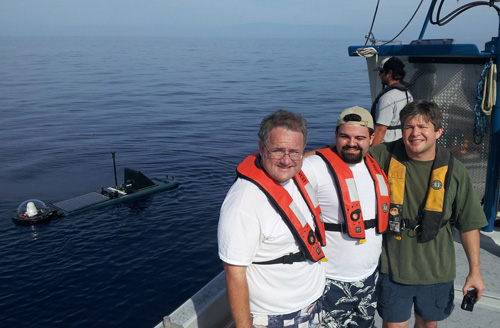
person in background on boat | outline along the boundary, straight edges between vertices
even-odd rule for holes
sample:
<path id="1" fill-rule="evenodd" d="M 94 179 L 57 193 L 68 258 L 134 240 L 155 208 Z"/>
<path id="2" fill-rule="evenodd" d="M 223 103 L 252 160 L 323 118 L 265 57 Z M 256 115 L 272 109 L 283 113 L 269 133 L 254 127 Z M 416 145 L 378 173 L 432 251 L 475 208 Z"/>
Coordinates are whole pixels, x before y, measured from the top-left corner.
<path id="1" fill-rule="evenodd" d="M 228 193 L 221 208 L 218 230 L 218 241 L 219 257 L 223 261 L 229 302 L 234 321 L 237 328 L 258 327 L 320 327 L 321 299 L 325 284 L 325 271 L 321 261 L 325 260 L 322 248 L 325 238 L 324 228 L 317 199 L 301 169 L 308 132 L 306 121 L 299 115 L 282 109 L 262 119 L 259 132 L 259 151 L 247 157 L 237 168 L 237 178 Z"/>
<path id="2" fill-rule="evenodd" d="M 408 103 L 414 101 L 409 89 L 410 85 L 403 80 L 406 74 L 404 70 L 404 65 L 402 61 L 395 57 L 391 57 L 383 60 L 381 65 L 377 69 L 384 88 L 379 94 L 374 101 L 371 108 L 371 113 L 375 123 L 375 134 L 373 142 L 373 146 L 380 144 L 382 142 L 389 142 L 401 138 L 401 123 L 399 119 L 399 114 L 402 108 Z"/>
<path id="3" fill-rule="evenodd" d="M 372 116 L 366 109 L 356 106 L 344 110 L 338 118 L 335 134 L 337 143 L 331 147 L 316 150 L 316 155 L 305 158 L 303 169 L 317 195 L 324 218 L 327 244 L 323 249 L 328 260 L 325 264 L 327 280 L 323 301 L 323 327 L 373 327 L 376 308 L 376 284 L 378 277 L 377 268 L 382 246 L 382 233 L 387 229 L 389 202 L 389 187 L 383 171 L 368 153 L 373 138 L 374 126 Z"/>
<path id="4" fill-rule="evenodd" d="M 370 149 L 370 153 L 381 166 L 385 168 L 391 189 L 391 203 L 389 213 L 389 231 L 384 235 L 380 266 L 379 292 L 377 309 L 384 322 L 383 326 L 387 328 L 400 327 L 407 327 L 413 306 L 415 314 L 415 327 L 436 327 L 437 323 L 450 315 L 454 307 L 454 281 L 456 274 L 455 252 L 452 224 L 458 229 L 463 247 L 469 263 L 469 272 L 462 290 L 464 295 L 470 289 L 475 289 L 478 301 L 486 288 L 480 270 L 480 235 L 478 229 L 485 226 L 487 222 L 476 192 L 464 165 L 453 157 L 449 150 L 436 143 L 443 133 L 441 109 L 433 102 L 420 100 L 406 105 L 401 112 L 400 117 L 402 124 L 402 139 L 389 143 L 384 143 Z"/>

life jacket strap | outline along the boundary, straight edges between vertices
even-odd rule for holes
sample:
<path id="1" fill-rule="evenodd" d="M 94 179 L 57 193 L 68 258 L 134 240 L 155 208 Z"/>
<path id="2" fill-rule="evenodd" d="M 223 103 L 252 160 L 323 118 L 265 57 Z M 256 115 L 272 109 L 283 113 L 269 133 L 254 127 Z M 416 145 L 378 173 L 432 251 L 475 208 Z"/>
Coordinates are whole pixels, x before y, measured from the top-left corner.
<path id="1" fill-rule="evenodd" d="M 400 82 L 395 83 L 385 87 L 382 90 L 376 97 L 373 103 L 370 111 L 372 116 L 375 122 L 377 105 L 380 99 L 383 95 L 391 90 L 396 89 L 401 90 L 399 91 L 404 91 L 406 96 L 406 103 L 410 103 L 409 98 L 408 91 L 411 85 L 408 83 L 404 81 L 400 81 Z"/>
<path id="2" fill-rule="evenodd" d="M 325 221 L 324 226 L 325 224 L 325 230 L 328 231 L 335 231 L 340 232 L 347 233 L 347 228 L 345 224 L 326 223 Z M 375 228 L 377 225 L 377 221 L 376 219 L 372 219 L 370 220 L 366 220 L 364 221 L 365 229 Z"/>
<path id="3" fill-rule="evenodd" d="M 414 220 L 406 219 L 402 219 L 402 228 L 414 229 L 421 225 L 420 224 L 418 221 Z M 441 222 L 440 228 L 442 228 L 447 225 L 447 223 L 450 221 L 448 220 Z"/>
<path id="4" fill-rule="evenodd" d="M 300 251 L 300 252 L 295 253 L 291 253 L 287 255 L 285 255 L 279 258 L 273 260 L 258 262 L 252 262 L 252 264 L 264 265 L 277 264 L 292 264 L 295 262 L 302 262 L 307 260 L 307 259 L 304 253 Z"/>

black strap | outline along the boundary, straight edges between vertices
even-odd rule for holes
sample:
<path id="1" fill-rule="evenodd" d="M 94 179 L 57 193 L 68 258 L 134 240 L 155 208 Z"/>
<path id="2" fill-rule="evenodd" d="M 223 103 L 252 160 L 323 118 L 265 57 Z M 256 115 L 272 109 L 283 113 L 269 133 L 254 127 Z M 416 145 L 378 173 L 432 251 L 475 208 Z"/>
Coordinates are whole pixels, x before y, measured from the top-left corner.
<path id="1" fill-rule="evenodd" d="M 347 233 L 347 228 L 345 224 L 340 224 L 328 223 L 324 222 L 325 230 L 328 231 L 335 231 L 340 232 Z M 372 219 L 370 220 L 364 221 L 365 229 L 369 229 L 374 228 L 377 226 L 377 221 L 376 219 Z"/>
<path id="2" fill-rule="evenodd" d="M 264 265 L 275 264 L 291 264 L 295 262 L 302 262 L 308 260 L 303 252 L 298 252 L 296 253 L 291 253 L 287 255 L 285 255 L 279 258 L 272 260 L 260 262 L 252 262 L 252 264 Z"/>
<path id="3" fill-rule="evenodd" d="M 394 126 L 388 126 L 387 130 L 398 130 L 402 128 L 402 125 L 398 125 Z"/>
<path id="4" fill-rule="evenodd" d="M 402 219 L 402 228 L 405 228 L 414 229 L 418 226 L 420 225 L 419 221 L 407 219 Z M 448 220 L 441 222 L 440 228 L 442 228 L 447 225 L 447 223 L 450 221 Z"/>
<path id="5" fill-rule="evenodd" d="M 408 83 L 404 81 L 400 81 L 387 86 L 385 86 L 382 90 L 376 97 L 373 103 L 370 111 L 372 116 L 375 122 L 376 111 L 376 107 L 381 97 L 386 93 L 394 89 L 397 89 L 401 91 L 405 91 L 407 102 L 409 101 L 408 91 L 411 85 Z"/>

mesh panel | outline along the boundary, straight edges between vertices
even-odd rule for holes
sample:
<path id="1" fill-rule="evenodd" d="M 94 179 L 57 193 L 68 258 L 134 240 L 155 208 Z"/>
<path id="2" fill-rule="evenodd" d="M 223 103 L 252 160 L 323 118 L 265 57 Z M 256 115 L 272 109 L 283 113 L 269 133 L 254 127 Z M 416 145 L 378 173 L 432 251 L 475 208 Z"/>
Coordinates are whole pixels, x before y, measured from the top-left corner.
<path id="1" fill-rule="evenodd" d="M 444 133 L 439 140 L 440 144 L 450 149 L 456 158 L 465 164 L 480 198 L 484 197 L 489 141 L 490 117 L 487 117 L 487 134 L 479 145 L 474 142 L 473 131 L 475 119 L 474 109 L 477 91 L 477 85 L 480 80 L 484 64 L 420 63 L 407 63 L 405 67 L 407 74 L 405 80 L 412 84 L 411 91 L 415 99 L 427 99 L 436 103 L 443 109 L 443 123 Z"/>

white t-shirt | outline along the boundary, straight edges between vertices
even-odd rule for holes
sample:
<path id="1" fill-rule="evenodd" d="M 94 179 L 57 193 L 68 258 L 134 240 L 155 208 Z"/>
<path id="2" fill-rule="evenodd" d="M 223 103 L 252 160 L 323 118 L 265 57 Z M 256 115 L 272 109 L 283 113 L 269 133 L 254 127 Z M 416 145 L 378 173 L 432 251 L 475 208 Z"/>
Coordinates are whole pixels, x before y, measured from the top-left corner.
<path id="1" fill-rule="evenodd" d="M 359 281 L 371 275 L 377 267 L 382 245 L 382 235 L 377 233 L 375 228 L 365 229 L 366 242 L 361 245 L 357 239 L 350 238 L 346 233 L 331 231 L 326 231 L 326 247 L 322 247 L 328 260 L 325 264 L 327 278 L 349 282 Z M 317 195 L 325 222 L 334 223 L 341 223 L 345 222 L 338 198 L 333 176 L 324 160 L 318 156 L 314 155 L 306 158 L 302 168 Z M 376 214 L 376 201 L 375 186 L 367 167 L 364 162 L 354 164 L 348 164 L 353 174 L 359 196 L 364 220 L 374 219 Z"/>
<path id="2" fill-rule="evenodd" d="M 314 262 L 307 261 L 290 264 L 257 265 L 251 263 L 272 260 L 291 253 L 299 252 L 299 246 L 285 222 L 272 206 L 267 197 L 255 184 L 244 179 L 238 178 L 229 191 L 222 206 L 220 216 L 218 228 L 218 240 L 219 256 L 221 260 L 229 264 L 247 266 L 246 274 L 248 282 L 250 297 L 250 312 L 261 314 L 287 314 L 304 308 L 316 300 L 322 295 L 325 284 L 325 273 L 322 262 Z M 294 182 L 290 180 L 282 185 L 287 190 L 310 225 L 314 226 L 312 215 Z"/>
<path id="3" fill-rule="evenodd" d="M 377 104 L 375 123 L 389 127 L 401 125 L 399 115 L 401 110 L 408 102 L 412 102 L 413 98 L 410 92 L 408 90 L 408 100 L 405 92 L 397 89 L 393 89 L 384 94 L 379 100 Z M 402 137 L 402 132 L 400 128 L 395 129 L 387 129 L 384 137 L 383 142 L 389 142 L 394 141 Z"/>
<path id="4" fill-rule="evenodd" d="M 247 266 L 246 273 L 250 295 L 250 312 L 262 314 L 287 314 L 304 308 L 319 298 L 323 293 L 325 285 L 325 270 L 321 262 L 304 261 L 291 264 L 252 264 L 252 262 L 269 261 L 291 253 L 299 252 L 299 246 L 285 222 L 272 206 L 267 197 L 255 184 L 247 180 L 238 178 L 229 191 L 222 205 L 217 235 L 219 244 L 219 256 L 222 261 L 230 264 Z M 281 184 L 293 198 L 299 209 L 312 227 L 314 227 L 314 221 L 307 205 L 294 182 L 290 181 Z"/>

